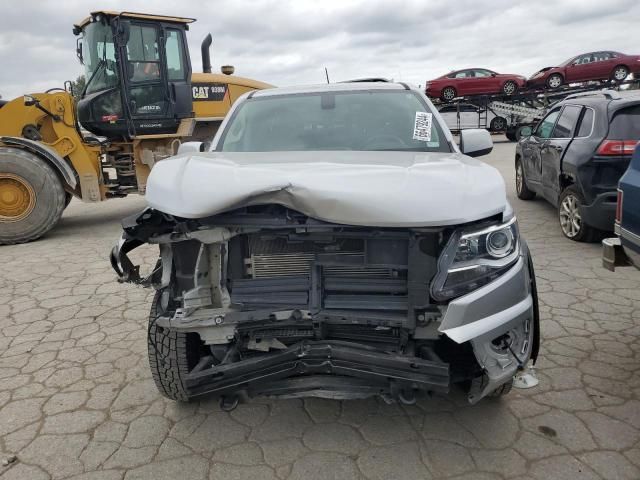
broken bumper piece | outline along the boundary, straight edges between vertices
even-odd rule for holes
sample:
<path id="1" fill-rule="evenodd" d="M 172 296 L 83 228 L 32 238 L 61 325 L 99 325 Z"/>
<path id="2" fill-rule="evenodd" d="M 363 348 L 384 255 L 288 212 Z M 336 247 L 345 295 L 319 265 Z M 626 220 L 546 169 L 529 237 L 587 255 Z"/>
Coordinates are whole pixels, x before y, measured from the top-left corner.
<path id="1" fill-rule="evenodd" d="M 304 341 L 278 352 L 245 359 L 229 364 L 214 366 L 190 373 L 186 378 L 186 387 L 190 396 L 207 394 L 226 395 L 245 393 L 250 396 L 263 395 L 294 396 L 312 391 L 318 396 L 333 398 L 356 398 L 368 396 L 372 394 L 390 392 L 392 396 L 417 390 L 441 392 L 446 393 L 449 389 L 449 365 L 438 360 L 430 360 L 391 354 L 361 345 L 335 341 Z"/>

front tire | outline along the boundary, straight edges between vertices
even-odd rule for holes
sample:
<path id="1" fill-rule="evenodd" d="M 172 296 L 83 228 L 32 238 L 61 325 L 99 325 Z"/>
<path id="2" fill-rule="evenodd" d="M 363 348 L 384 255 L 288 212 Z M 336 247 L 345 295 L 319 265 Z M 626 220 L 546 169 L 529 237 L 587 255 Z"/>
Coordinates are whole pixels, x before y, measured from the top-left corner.
<path id="1" fill-rule="evenodd" d="M 528 188 L 526 181 L 523 164 L 520 158 L 516 158 L 516 189 L 517 197 L 522 200 L 530 200 L 536 197 L 536 193 Z"/>
<path id="2" fill-rule="evenodd" d="M 518 85 L 514 81 L 508 80 L 510 81 L 506 81 L 503 85 L 502 90 L 505 95 L 512 95 L 516 93 L 518 89 Z"/>
<path id="3" fill-rule="evenodd" d="M 194 333 L 185 333 L 157 326 L 156 321 L 163 314 L 160 304 L 161 291 L 157 291 L 152 302 L 149 319 L 147 340 L 148 346 L 148 358 L 153 379 L 160 393 L 166 397 L 175 401 L 188 402 L 190 398 L 186 390 L 185 377 L 197 364 L 200 358 L 201 341 L 198 335 Z"/>
<path id="4" fill-rule="evenodd" d="M 454 99 L 457 95 L 457 93 L 454 87 L 445 87 L 442 91 L 441 95 L 441 99 L 446 102 L 448 102 Z"/>
<path id="5" fill-rule="evenodd" d="M 61 181 L 53 167 L 43 160 L 32 153 L 16 148 L 0 147 L 0 245 L 24 243 L 37 239 L 53 228 L 58 222 L 65 207 L 66 195 Z"/>
<path id="6" fill-rule="evenodd" d="M 546 84 L 549 89 L 554 89 L 558 88 L 563 85 L 564 81 L 563 76 L 557 73 L 554 73 L 547 78 Z"/>
<path id="7" fill-rule="evenodd" d="M 586 224 L 582 219 L 579 209 L 585 203 L 582 195 L 574 185 L 568 187 L 561 193 L 559 202 L 558 215 L 561 229 L 564 236 L 574 241 L 583 242 L 592 242 L 597 241 L 600 231 Z"/>

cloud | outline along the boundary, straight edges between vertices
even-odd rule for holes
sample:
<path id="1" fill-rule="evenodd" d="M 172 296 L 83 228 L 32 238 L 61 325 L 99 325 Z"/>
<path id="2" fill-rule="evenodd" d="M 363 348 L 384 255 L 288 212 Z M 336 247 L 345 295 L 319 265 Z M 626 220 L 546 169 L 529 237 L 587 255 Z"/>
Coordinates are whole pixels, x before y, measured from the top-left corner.
<path id="1" fill-rule="evenodd" d="M 602 49 L 617 50 L 628 53 L 640 53 L 636 32 L 640 3 L 636 0 L 549 0 L 534 2 L 527 0 L 497 0 L 490 2 L 440 0 L 391 2 L 383 0 L 352 1 L 272 0 L 203 2 L 195 0 L 149 2 L 141 0 L 106 0 L 101 8 L 189 16 L 199 19 L 190 29 L 189 40 L 194 72 L 201 69 L 199 44 L 208 31 L 214 35 L 212 54 L 214 66 L 233 64 L 237 74 L 281 85 L 323 82 L 326 66 L 332 81 L 378 75 L 418 84 L 454 69 L 469 67 L 485 67 L 501 72 L 528 75 L 542 67 L 556 64 L 581 52 Z M 71 32 L 72 25 L 89 14 L 86 2 L 79 0 L 60 2 L 25 0 L 21 2 L 7 2 L 0 18 L 0 93 L 5 99 L 62 85 L 65 80 L 74 79 L 82 70 L 75 56 L 76 39 Z"/>

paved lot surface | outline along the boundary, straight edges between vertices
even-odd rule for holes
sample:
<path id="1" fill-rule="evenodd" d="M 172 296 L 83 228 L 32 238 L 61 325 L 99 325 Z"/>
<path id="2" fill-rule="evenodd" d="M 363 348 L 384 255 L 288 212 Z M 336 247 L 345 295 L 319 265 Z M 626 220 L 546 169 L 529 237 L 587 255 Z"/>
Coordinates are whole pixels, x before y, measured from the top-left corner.
<path id="1" fill-rule="evenodd" d="M 521 202 L 513 197 L 512 143 L 498 143 L 487 161 L 502 170 L 523 231 L 534 256 L 541 298 L 543 344 L 539 366 L 540 386 L 533 390 L 513 392 L 506 398 L 468 407 L 461 395 L 425 400 L 412 407 L 388 406 L 376 400 L 340 402 L 319 400 L 295 401 L 255 400 L 225 414 L 213 400 L 181 406 L 159 396 L 150 377 L 146 356 L 146 320 L 151 291 L 116 283 L 106 256 L 120 230 L 119 219 L 142 208 L 143 199 L 131 198 L 92 206 L 73 201 L 55 232 L 32 244 L 0 248 L 0 458 L 18 457 L 10 466 L 0 466 L 0 478 L 26 480 L 71 478 L 96 480 L 135 479 L 403 479 L 455 478 L 476 479 L 640 479 L 640 273 L 626 269 L 612 274 L 600 267 L 600 246 L 572 243 L 561 236 L 552 207 L 541 201 Z"/>

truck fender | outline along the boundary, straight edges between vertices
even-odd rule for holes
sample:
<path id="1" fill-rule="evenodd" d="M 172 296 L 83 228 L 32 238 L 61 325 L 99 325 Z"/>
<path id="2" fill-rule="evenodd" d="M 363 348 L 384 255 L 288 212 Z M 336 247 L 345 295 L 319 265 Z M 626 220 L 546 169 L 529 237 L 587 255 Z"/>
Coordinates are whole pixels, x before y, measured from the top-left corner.
<path id="1" fill-rule="evenodd" d="M 20 137 L 16 137 L 0 136 L 0 144 L 7 146 L 13 146 L 30 151 L 47 161 L 56 168 L 68 186 L 72 189 L 76 189 L 77 182 L 74 170 L 63 158 L 59 156 L 57 152 L 48 146 L 40 142 L 35 141 Z"/>

